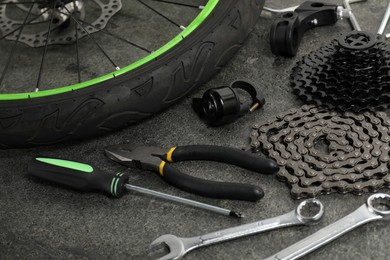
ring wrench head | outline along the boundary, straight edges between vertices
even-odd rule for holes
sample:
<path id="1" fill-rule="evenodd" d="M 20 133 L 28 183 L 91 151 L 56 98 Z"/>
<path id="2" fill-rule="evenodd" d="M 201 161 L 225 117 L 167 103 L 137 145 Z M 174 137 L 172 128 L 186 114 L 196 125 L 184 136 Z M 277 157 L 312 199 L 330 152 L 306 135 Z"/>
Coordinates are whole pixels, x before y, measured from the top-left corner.
<path id="1" fill-rule="evenodd" d="M 222 242 L 233 239 L 268 231 L 279 228 L 297 225 L 307 225 L 316 223 L 322 216 L 324 212 L 324 208 L 321 202 L 316 199 L 306 199 L 299 204 L 294 210 L 280 216 L 242 225 L 221 230 L 212 232 L 211 233 L 199 236 L 186 238 L 180 237 L 169 234 L 161 236 L 152 242 L 150 249 L 153 250 L 165 245 L 169 250 L 169 254 L 168 254 L 158 260 L 179 259 L 190 251 L 196 248 Z"/>
<path id="2" fill-rule="evenodd" d="M 370 196 L 367 201 L 367 206 L 369 210 L 373 213 L 381 216 L 386 220 L 390 220 L 390 195 L 382 193 L 378 193 Z"/>
<path id="3" fill-rule="evenodd" d="M 355 228 L 372 221 L 379 220 L 390 220 L 390 195 L 386 194 L 374 194 L 369 197 L 365 204 L 364 204 L 357 209 L 355 211 L 311 235 L 301 240 L 277 253 L 265 259 L 265 260 L 286 259 L 298 259 L 329 243 Z"/>
<path id="4" fill-rule="evenodd" d="M 164 260 L 179 259 L 185 255 L 186 251 L 185 246 L 183 242 L 183 239 L 170 234 L 165 235 L 161 236 L 152 242 L 149 247 L 149 252 L 152 252 L 163 245 L 164 246 L 168 248 L 170 252 L 166 255 L 160 258 L 157 259 L 160 260 Z"/>
<path id="5" fill-rule="evenodd" d="M 324 213 L 324 207 L 322 203 L 317 199 L 313 198 L 311 199 L 307 199 L 301 202 L 297 207 L 295 211 L 297 219 L 302 223 L 308 225 L 317 223 L 322 217 Z"/>

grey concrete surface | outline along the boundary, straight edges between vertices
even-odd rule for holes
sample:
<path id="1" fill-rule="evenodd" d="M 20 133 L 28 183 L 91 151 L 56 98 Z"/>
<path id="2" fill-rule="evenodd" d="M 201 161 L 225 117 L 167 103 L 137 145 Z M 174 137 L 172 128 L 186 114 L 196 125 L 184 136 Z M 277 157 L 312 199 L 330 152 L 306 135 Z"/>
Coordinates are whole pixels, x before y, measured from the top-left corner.
<path id="1" fill-rule="evenodd" d="M 262 175 L 235 167 L 211 162 L 189 162 L 176 164 L 178 168 L 191 175 L 208 179 L 251 183 L 261 186 L 267 195 L 257 203 L 210 199 L 183 192 L 164 183 L 156 174 L 135 170 L 129 170 L 112 162 L 103 155 L 103 147 L 114 144 L 129 143 L 138 143 L 168 147 L 175 145 L 198 144 L 214 144 L 240 148 L 247 146 L 251 125 L 262 122 L 276 114 L 303 104 L 291 91 L 288 81 L 292 66 L 304 55 L 350 29 L 349 21 L 341 21 L 333 26 L 318 28 L 306 33 L 297 57 L 288 59 L 272 55 L 269 44 L 268 35 L 272 20 L 262 17 L 249 39 L 240 51 L 222 71 L 206 84 L 173 107 L 148 120 L 115 133 L 92 140 L 31 149 L 0 151 L 0 259 L 150 259 L 146 251 L 151 241 L 163 234 L 170 233 L 183 237 L 199 235 L 213 231 L 276 216 L 291 210 L 300 202 L 291 199 L 288 187 L 273 176 Z M 44 155 L 91 162 L 104 170 L 112 172 L 124 171 L 130 173 L 130 180 L 132 184 L 244 212 L 245 218 L 238 220 L 201 210 L 134 193 L 129 194 L 121 199 L 114 199 L 95 193 L 84 194 L 26 177 L 27 163 L 35 155 Z M 316 226 L 286 228 L 196 250 L 188 254 L 184 259 L 262 259 L 273 254 L 348 214 L 364 203 L 370 194 L 360 196 L 333 194 L 318 197 L 326 206 L 326 213 L 322 222 Z M 226 84 L 240 78 L 250 80 L 259 86 L 266 98 L 267 104 L 264 108 L 229 125 L 218 128 L 211 128 L 202 123 L 192 111 L 190 105 L 191 98 L 200 96 L 206 89 Z M 386 222 L 374 222 L 352 231 L 337 240 L 309 255 L 303 259 L 372 259 L 381 260 L 388 259 L 387 248 L 390 242 L 390 228 Z M 376 32 L 387 4 L 385 0 L 377 1 L 372 0 L 365 3 L 354 5 L 356 14 L 364 30 Z M 276 1 L 266 1 L 268 6 L 279 7 L 297 4 L 302 1 Z M 342 1 L 331 1 L 338 4 Z"/>

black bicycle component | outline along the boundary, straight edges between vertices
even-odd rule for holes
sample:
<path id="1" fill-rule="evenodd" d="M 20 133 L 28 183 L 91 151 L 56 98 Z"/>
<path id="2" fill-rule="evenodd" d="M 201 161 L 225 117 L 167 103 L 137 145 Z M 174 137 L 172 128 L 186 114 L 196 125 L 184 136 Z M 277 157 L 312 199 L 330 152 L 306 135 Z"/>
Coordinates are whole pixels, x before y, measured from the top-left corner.
<path id="1" fill-rule="evenodd" d="M 222 87 L 211 89 L 205 92 L 202 98 L 194 98 L 192 105 L 194 110 L 208 125 L 217 126 L 233 122 L 233 121 L 247 113 L 252 112 L 265 104 L 265 100 L 261 93 L 257 91 L 253 85 L 245 81 L 238 80 L 232 83 L 230 87 Z M 236 90 L 237 89 L 241 89 L 249 93 L 252 99 L 252 104 L 245 104 L 241 103 L 240 98 Z"/>
<path id="2" fill-rule="evenodd" d="M 342 35 L 339 39 L 334 39 L 331 43 L 315 51 L 310 53 L 299 62 L 293 70 L 291 78 L 294 90 L 305 102 L 314 104 L 327 106 L 329 108 L 350 111 L 359 112 L 366 109 L 381 109 L 390 107 L 390 46 L 385 39 L 378 39 L 377 36 L 370 33 L 359 31 L 354 31 Z"/>
<path id="3" fill-rule="evenodd" d="M 343 18 L 344 13 L 341 6 L 327 4 L 319 2 L 307 1 L 302 4 L 293 12 L 289 11 L 289 12 L 280 13 L 276 18 L 271 28 L 270 38 L 271 48 L 272 52 L 276 55 L 291 57 L 296 55 L 300 43 L 306 31 L 319 26 L 331 25 L 337 22 L 337 20 Z"/>

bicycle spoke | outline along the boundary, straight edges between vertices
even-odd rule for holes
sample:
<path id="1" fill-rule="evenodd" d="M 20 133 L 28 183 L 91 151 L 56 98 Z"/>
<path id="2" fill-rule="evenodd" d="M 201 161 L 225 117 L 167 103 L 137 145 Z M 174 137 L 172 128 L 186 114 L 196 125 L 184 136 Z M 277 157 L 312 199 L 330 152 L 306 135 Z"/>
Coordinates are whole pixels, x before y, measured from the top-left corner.
<path id="1" fill-rule="evenodd" d="M 137 1 L 145 6 L 149 9 L 157 14 L 166 20 L 183 30 L 187 28 L 186 27 L 182 25 L 180 25 L 163 14 L 152 7 L 141 0 L 137 0 Z"/>
<path id="2" fill-rule="evenodd" d="M 81 76 L 80 61 L 79 56 L 80 58 L 79 51 L 79 42 L 78 29 L 78 25 L 79 24 L 75 23 L 75 29 L 76 45 L 76 56 L 77 66 L 77 70 L 78 82 L 81 83 Z"/>
<path id="3" fill-rule="evenodd" d="M 30 0 L 6 1 L 0 0 L 0 21 L 2 25 L 0 32 L 0 53 L 3 58 L 0 69 L 0 91 L 5 92 L 16 93 L 35 92 L 40 92 L 62 86 L 67 87 L 102 76 L 112 76 L 123 66 L 131 68 L 131 64 L 138 66 L 152 57 L 148 55 L 168 47 L 167 42 L 178 34 L 179 29 L 183 30 L 201 10 L 204 2 L 200 1 L 160 0 L 120 0 L 121 2 L 113 0 L 92 0 L 86 1 L 72 0 L 68 1 L 54 0 Z M 28 68 L 34 68 L 34 73 L 15 79 L 13 67 L 19 57 L 18 52 L 28 58 L 15 73 L 25 72 Z M 132 27 L 127 26 L 128 17 L 135 19 Z M 141 36 L 143 32 L 154 40 L 148 41 Z M 151 29 L 139 30 L 146 22 Z M 63 73 L 60 78 L 51 75 L 52 70 L 55 73 Z M 146 20 L 136 14 L 140 12 L 145 13 Z M 31 52 L 31 56 L 26 55 L 27 51 Z M 33 5 L 31 11 L 28 4 Z M 112 23 L 107 22 L 113 18 Z"/>
<path id="4" fill-rule="evenodd" d="M 104 33 L 109 35 L 117 39 L 127 43 L 146 52 L 148 53 L 152 53 L 153 52 L 149 50 L 128 40 L 105 29 L 101 29 L 92 24 L 89 23 L 79 19 L 76 19 L 80 22 L 99 30 Z"/>
<path id="5" fill-rule="evenodd" d="M 100 28 L 92 24 L 80 19 L 76 18 L 78 22 L 80 22 L 86 25 L 94 28 L 102 32 L 126 43 L 144 51 L 148 53 L 152 53 L 152 51 L 148 50 L 148 49 L 130 41 L 120 36 L 109 31 L 105 29 Z M 63 12 L 59 12 L 59 13 L 67 15 L 69 15 Z"/>
<path id="6" fill-rule="evenodd" d="M 38 78 L 36 86 L 35 92 L 38 92 L 40 86 L 42 73 L 43 71 L 45 60 L 46 55 L 48 47 L 50 35 L 51 33 L 51 27 L 53 23 L 54 15 L 54 10 L 51 14 L 50 21 L 47 34 L 46 41 L 43 53 L 39 71 Z M 55 9 L 57 2 L 58 1 L 54 1 L 53 10 Z"/>
<path id="7" fill-rule="evenodd" d="M 14 30 L 13 30 L 0 38 L 0 41 L 7 37 L 11 35 L 22 28 L 24 26 L 21 26 L 19 27 Z M 27 22 L 26 25 L 29 25 L 34 21 L 43 15 L 50 10 L 48 9 L 46 10 L 39 15 L 32 19 Z"/>
<path id="8" fill-rule="evenodd" d="M 4 69 L 1 76 L 0 81 L 0 87 L 4 79 L 10 64 L 16 49 L 17 43 L 19 42 L 21 34 L 22 34 L 23 29 L 26 24 L 28 18 L 31 13 L 32 9 L 34 5 L 34 4 L 35 3 L 31 4 L 29 11 L 27 14 L 27 15 L 24 20 L 22 27 L 17 37 L 17 38 L 12 47 L 11 52 L 9 56 Z"/>
<path id="9" fill-rule="evenodd" d="M 42 22 L 38 22 L 27 24 L 25 25 L 29 26 L 33 26 L 34 25 L 47 23 L 49 21 L 40 21 Z M 24 23 L 14 23 L 14 25 L 21 25 Z"/>
<path id="10" fill-rule="evenodd" d="M 181 6 L 190 7 L 199 9 L 203 9 L 205 7 L 202 5 L 198 5 L 200 6 L 188 4 L 176 2 L 165 0 L 152 0 L 154 1 L 163 3 L 176 5 Z"/>
<path id="11" fill-rule="evenodd" d="M 3 6 L 5 5 L 6 7 L 14 5 L 28 5 L 33 4 L 31 5 L 38 4 L 42 4 L 46 2 L 38 1 L 24 1 L 22 2 L 0 2 L 0 6 L 3 5 Z M 36 17 L 37 15 L 33 13 L 30 13 L 30 16 L 32 16 Z"/>
<path id="12" fill-rule="evenodd" d="M 73 21 L 77 23 L 80 28 L 82 28 L 82 29 L 87 35 L 94 43 L 104 55 L 112 64 L 115 68 L 116 70 L 120 70 L 120 67 L 116 65 L 116 64 L 109 56 L 105 51 L 99 44 L 95 39 L 80 23 L 72 14 L 69 10 L 65 5 L 61 4 L 61 6 L 69 13 L 66 15 L 70 16 Z"/>
<path id="13" fill-rule="evenodd" d="M 23 2 L 0 2 L 0 5 L 23 5 L 36 4 L 45 3 L 43 2 L 27 1 Z"/>

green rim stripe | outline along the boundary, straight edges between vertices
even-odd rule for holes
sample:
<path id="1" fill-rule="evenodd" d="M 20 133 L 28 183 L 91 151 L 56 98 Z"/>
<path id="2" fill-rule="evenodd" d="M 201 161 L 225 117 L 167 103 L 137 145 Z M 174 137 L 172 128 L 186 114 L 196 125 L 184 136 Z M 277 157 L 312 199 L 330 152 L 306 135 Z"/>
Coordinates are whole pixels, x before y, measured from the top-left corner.
<path id="1" fill-rule="evenodd" d="M 65 160 L 49 158 L 43 158 L 37 157 L 36 160 L 47 164 L 51 164 L 52 165 L 70 169 L 88 173 L 92 173 L 94 169 L 93 168 L 92 166 L 85 164 L 82 163 Z"/>
<path id="2" fill-rule="evenodd" d="M 137 68 L 157 58 L 168 51 L 174 47 L 179 43 L 185 38 L 189 36 L 195 29 L 199 27 L 211 13 L 218 4 L 219 0 L 209 0 L 205 7 L 189 26 L 178 35 L 166 44 L 156 51 L 141 59 L 132 64 L 112 73 L 90 80 L 80 83 L 73 85 L 62 87 L 55 89 L 47 90 L 36 92 L 23 93 L 11 94 L 0 94 L 0 101 L 21 100 L 26 99 L 43 97 L 55 95 L 73 91 L 81 89 L 106 81 L 115 77 L 121 75 Z"/>

